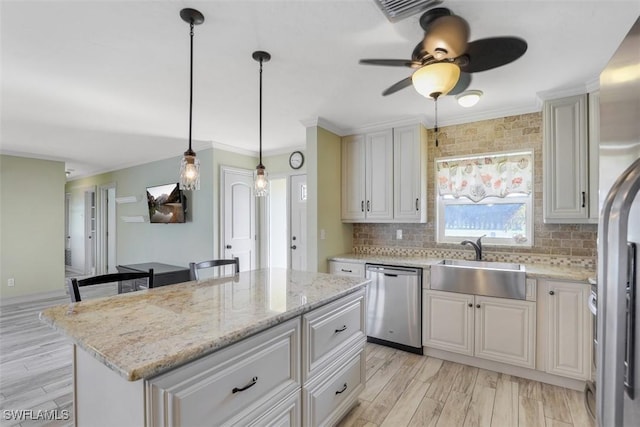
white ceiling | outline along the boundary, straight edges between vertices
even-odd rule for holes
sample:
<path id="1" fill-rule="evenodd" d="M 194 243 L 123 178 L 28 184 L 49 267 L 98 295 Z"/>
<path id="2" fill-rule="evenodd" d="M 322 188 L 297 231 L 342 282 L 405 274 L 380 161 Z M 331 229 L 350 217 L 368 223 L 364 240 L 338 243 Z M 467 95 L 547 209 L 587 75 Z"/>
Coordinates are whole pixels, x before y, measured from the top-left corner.
<path id="1" fill-rule="evenodd" d="M 189 27 L 178 15 L 183 7 L 197 8 L 205 15 L 205 24 L 195 27 L 193 136 L 195 150 L 215 145 L 246 153 L 258 152 L 258 65 L 250 56 L 255 49 L 271 52 L 272 60 L 263 66 L 263 147 L 266 154 L 283 152 L 305 144 L 305 125 L 317 121 L 336 133 L 345 134 L 377 125 L 420 119 L 433 124 L 434 104 L 410 88 L 384 98 L 380 94 L 385 88 L 410 74 L 411 69 L 358 65 L 359 58 L 408 58 L 423 34 L 416 15 L 398 23 L 389 23 L 372 0 L 200 1 L 2 1 L 0 7 L 2 70 L 1 153 L 65 161 L 74 178 L 179 155 L 186 149 L 188 130 Z M 503 67 L 473 75 L 471 88 L 485 91 L 479 104 L 469 110 L 457 105 L 453 97 L 442 97 L 438 104 L 440 126 L 540 110 L 540 97 L 583 89 L 592 84 L 640 13 L 640 1 L 544 1 L 465 1 L 445 0 L 443 5 L 470 22 L 472 40 L 494 36 L 517 36 L 526 39 L 530 47 L 522 58 Z"/>

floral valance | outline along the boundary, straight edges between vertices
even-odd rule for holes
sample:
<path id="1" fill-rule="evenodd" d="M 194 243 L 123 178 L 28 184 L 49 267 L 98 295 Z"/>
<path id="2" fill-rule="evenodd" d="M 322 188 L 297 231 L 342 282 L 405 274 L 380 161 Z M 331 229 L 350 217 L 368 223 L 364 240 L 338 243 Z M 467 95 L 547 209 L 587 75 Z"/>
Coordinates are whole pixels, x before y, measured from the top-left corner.
<path id="1" fill-rule="evenodd" d="M 436 160 L 438 190 L 441 196 L 450 195 L 457 198 L 464 197 L 476 202 L 488 197 L 505 197 L 510 194 L 518 193 L 525 194 L 531 194 L 533 185 L 533 152 L 521 152 L 519 153 L 507 153 L 468 157 L 464 158 Z"/>

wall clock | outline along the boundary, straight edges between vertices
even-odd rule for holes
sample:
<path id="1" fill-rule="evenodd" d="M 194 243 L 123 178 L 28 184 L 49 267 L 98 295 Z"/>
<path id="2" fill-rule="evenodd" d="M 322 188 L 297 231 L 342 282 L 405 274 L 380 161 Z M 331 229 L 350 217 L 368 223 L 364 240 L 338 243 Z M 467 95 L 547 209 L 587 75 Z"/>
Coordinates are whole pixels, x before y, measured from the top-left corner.
<path id="1" fill-rule="evenodd" d="M 304 163 L 304 157 L 301 151 L 295 151 L 290 155 L 289 160 L 289 164 L 291 168 L 296 169 L 300 169 Z"/>

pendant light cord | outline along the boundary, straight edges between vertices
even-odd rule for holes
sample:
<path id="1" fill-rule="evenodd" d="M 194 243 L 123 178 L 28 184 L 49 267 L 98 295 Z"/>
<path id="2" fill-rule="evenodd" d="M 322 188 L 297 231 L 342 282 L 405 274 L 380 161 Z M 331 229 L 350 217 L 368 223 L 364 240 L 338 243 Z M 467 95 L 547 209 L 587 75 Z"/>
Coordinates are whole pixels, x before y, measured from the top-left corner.
<path id="1" fill-rule="evenodd" d="M 437 97 L 435 100 L 435 146 L 438 147 L 438 110 Z"/>
<path id="2" fill-rule="evenodd" d="M 193 48 L 194 28 L 194 24 L 193 19 L 190 24 L 190 89 L 189 112 L 189 146 L 188 153 L 193 154 L 192 145 L 192 117 L 193 95 Z"/>
<path id="3" fill-rule="evenodd" d="M 260 59 L 259 80 L 259 165 L 262 166 L 262 109 L 262 81 L 263 61 L 264 60 Z"/>

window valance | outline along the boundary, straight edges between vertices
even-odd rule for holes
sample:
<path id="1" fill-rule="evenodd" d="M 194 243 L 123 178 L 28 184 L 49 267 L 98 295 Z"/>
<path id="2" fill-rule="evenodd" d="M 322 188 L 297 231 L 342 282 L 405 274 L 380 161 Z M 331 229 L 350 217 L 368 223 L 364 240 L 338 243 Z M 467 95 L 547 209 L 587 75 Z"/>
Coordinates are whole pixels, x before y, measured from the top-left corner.
<path id="1" fill-rule="evenodd" d="M 531 194 L 533 185 L 533 152 L 519 152 L 517 153 L 504 153 L 452 159 L 436 159 L 437 177 L 437 185 L 440 196 L 450 195 L 456 198 L 465 197 L 476 203 L 487 197 L 505 197 L 511 194 Z"/>

